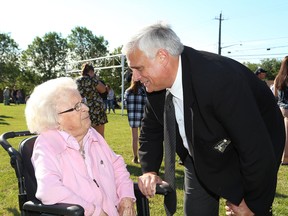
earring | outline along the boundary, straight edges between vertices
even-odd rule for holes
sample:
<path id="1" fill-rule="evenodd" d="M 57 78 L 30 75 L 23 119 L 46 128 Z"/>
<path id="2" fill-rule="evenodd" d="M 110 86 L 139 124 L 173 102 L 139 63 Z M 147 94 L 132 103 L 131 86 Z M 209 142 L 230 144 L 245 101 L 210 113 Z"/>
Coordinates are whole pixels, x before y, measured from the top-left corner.
<path id="1" fill-rule="evenodd" d="M 58 130 L 63 131 L 63 129 L 60 124 L 61 123 L 57 122 L 58 126 L 57 127 Z"/>

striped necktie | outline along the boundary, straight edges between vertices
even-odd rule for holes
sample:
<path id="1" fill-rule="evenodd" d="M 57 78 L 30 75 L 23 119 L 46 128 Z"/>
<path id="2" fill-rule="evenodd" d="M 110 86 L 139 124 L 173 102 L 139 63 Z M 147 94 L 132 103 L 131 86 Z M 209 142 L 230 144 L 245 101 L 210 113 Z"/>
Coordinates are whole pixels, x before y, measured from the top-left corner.
<path id="1" fill-rule="evenodd" d="M 169 184 L 171 188 L 171 192 L 168 193 L 164 198 L 164 202 L 165 210 L 167 215 L 173 215 L 176 211 L 177 198 L 176 197 L 175 171 L 175 164 L 176 142 L 176 125 L 175 112 L 174 105 L 172 99 L 173 99 L 173 95 L 168 91 L 166 91 L 165 107 L 164 114 L 164 141 L 165 155 L 165 159 L 164 163 L 165 165 L 165 169 L 164 180 Z"/>

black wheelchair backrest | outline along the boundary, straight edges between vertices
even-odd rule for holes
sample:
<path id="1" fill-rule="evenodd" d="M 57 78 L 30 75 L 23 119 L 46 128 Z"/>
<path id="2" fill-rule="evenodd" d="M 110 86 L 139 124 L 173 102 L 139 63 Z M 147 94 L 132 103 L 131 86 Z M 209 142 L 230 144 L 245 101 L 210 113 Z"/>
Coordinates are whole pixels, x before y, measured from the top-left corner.
<path id="1" fill-rule="evenodd" d="M 35 176 L 34 168 L 31 161 L 31 158 L 33 151 L 34 144 L 37 137 L 38 136 L 33 136 L 25 139 L 19 144 L 19 153 L 21 154 L 22 160 L 23 170 L 22 170 L 25 181 L 25 183 L 27 198 L 29 200 L 36 200 L 35 195 L 37 188 L 37 184 Z"/>

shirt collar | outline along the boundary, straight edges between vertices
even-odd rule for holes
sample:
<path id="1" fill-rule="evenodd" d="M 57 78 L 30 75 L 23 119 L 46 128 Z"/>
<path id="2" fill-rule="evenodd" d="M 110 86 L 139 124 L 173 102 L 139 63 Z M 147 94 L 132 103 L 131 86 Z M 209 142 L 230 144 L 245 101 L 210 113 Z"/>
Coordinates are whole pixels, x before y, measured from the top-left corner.
<path id="1" fill-rule="evenodd" d="M 66 142 L 68 147 L 73 148 L 79 150 L 80 148 L 80 147 L 77 140 L 71 135 L 68 133 L 67 132 L 58 130 L 58 131 L 61 136 Z M 91 138 L 94 142 L 92 134 L 91 136 L 92 131 L 90 127 L 88 131 L 86 134 L 83 139 L 83 143 L 86 143 L 87 140 Z"/>

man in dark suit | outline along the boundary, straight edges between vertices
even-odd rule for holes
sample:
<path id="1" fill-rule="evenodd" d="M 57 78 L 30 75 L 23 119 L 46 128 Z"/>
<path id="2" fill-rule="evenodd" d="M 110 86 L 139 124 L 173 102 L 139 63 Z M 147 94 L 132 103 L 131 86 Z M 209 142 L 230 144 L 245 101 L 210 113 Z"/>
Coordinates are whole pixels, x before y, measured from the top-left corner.
<path id="1" fill-rule="evenodd" d="M 285 141 L 285 133 L 283 118 L 270 89 L 247 68 L 234 60 L 210 53 L 196 50 L 182 45 L 179 38 L 169 26 L 159 23 L 145 28 L 135 36 L 124 46 L 123 51 L 127 57 L 129 67 L 133 70 L 133 79 L 141 81 L 146 88 L 148 98 L 140 136 L 140 161 L 143 173 L 138 182 L 141 192 L 148 197 L 153 197 L 155 193 L 155 185 L 164 183 L 158 174 L 163 156 L 163 116 L 166 90 L 172 93 L 177 125 L 176 138 L 176 151 L 184 165 L 185 170 L 184 188 L 185 192 L 184 203 L 184 215 L 211 216 L 218 215 L 219 197 L 226 198 L 226 215 L 270 215 L 276 187 L 278 170 L 280 163 Z"/>

